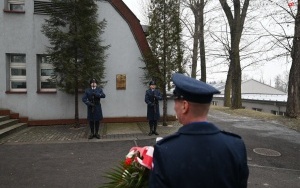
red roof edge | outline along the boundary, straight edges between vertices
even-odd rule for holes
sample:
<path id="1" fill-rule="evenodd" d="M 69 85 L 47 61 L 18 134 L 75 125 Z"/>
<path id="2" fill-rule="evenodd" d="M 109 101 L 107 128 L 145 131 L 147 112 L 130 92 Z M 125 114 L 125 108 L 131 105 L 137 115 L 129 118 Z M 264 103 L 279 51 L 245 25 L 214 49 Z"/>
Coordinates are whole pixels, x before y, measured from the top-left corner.
<path id="1" fill-rule="evenodd" d="M 124 19 L 128 24 L 134 36 L 140 50 L 144 57 L 150 52 L 150 48 L 146 38 L 146 36 L 141 25 L 139 20 L 134 14 L 126 5 L 122 0 L 111 0 L 109 1 L 108 1 L 119 13 Z"/>

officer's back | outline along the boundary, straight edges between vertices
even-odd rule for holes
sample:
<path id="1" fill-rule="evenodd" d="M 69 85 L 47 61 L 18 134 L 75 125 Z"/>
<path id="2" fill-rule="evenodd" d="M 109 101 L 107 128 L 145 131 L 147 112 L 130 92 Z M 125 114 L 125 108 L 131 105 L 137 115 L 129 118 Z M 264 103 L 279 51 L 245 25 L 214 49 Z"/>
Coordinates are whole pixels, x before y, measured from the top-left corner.
<path id="1" fill-rule="evenodd" d="M 184 125 L 175 134 L 165 138 L 158 142 L 154 147 L 153 163 L 154 167 L 150 176 L 150 187 L 161 188 L 165 187 L 192 188 L 196 187 L 207 188 L 231 188 L 238 187 L 240 188 L 247 187 L 247 181 L 249 173 L 245 146 L 243 141 L 240 136 L 222 131 L 212 124 L 207 121 L 207 116 L 209 109 L 210 103 L 214 94 L 219 93 L 215 88 L 202 82 L 185 76 L 181 74 L 174 74 L 172 79 L 176 87 L 174 91 L 175 104 L 174 108 L 179 122 Z"/>

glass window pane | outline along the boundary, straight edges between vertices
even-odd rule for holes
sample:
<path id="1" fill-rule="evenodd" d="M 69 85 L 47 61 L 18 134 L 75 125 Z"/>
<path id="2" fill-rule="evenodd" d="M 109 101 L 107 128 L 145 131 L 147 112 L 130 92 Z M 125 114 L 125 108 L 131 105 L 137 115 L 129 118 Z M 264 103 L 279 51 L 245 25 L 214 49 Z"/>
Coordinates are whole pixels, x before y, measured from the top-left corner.
<path id="1" fill-rule="evenodd" d="M 11 69 L 11 75 L 14 76 L 26 76 L 26 69 L 12 68 Z"/>
<path id="2" fill-rule="evenodd" d="M 23 11 L 24 9 L 24 4 L 10 4 L 10 8 L 9 6 L 10 10 L 20 11 Z"/>
<path id="3" fill-rule="evenodd" d="M 11 55 L 11 62 L 16 63 L 25 63 L 25 55 Z"/>
<path id="4" fill-rule="evenodd" d="M 50 61 L 50 57 L 48 56 L 41 56 L 41 60 L 40 63 L 45 64 L 51 64 Z"/>
<path id="5" fill-rule="evenodd" d="M 53 69 L 41 69 L 41 76 L 52 76 L 54 73 Z"/>
<path id="6" fill-rule="evenodd" d="M 26 82 L 24 81 L 12 81 L 11 86 L 12 84 L 12 89 L 18 89 L 23 88 L 21 89 L 26 89 Z"/>
<path id="7" fill-rule="evenodd" d="M 41 88 L 44 89 L 52 88 L 56 88 L 56 87 L 55 83 L 47 82 L 41 82 Z"/>

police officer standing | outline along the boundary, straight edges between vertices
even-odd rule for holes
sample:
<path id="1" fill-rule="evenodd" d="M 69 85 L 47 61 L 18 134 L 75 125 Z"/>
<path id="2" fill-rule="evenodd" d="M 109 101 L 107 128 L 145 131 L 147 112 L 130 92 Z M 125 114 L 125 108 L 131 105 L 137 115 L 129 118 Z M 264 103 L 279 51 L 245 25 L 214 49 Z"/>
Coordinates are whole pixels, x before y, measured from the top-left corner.
<path id="1" fill-rule="evenodd" d="M 162 97 L 160 91 L 156 89 L 156 85 L 155 81 L 150 81 L 149 84 L 149 88 L 150 89 L 146 90 L 145 99 L 146 104 L 147 102 L 147 118 L 149 122 L 150 131 L 148 135 L 151 136 L 152 134 L 159 135 L 156 130 L 157 130 L 157 121 L 158 121 L 160 117 L 159 106 L 159 100 L 162 100 Z"/>
<path id="2" fill-rule="evenodd" d="M 91 133 L 88 138 L 91 139 L 94 137 L 97 137 L 95 138 L 100 139 L 99 130 L 100 122 L 103 118 L 102 109 L 101 107 L 100 98 L 105 98 L 106 96 L 101 88 L 97 87 L 98 82 L 97 81 L 97 80 L 93 78 L 93 79 L 90 80 L 90 83 L 91 87 L 85 90 L 85 92 L 82 98 L 82 100 L 87 106 L 87 119 L 88 119 L 91 132 Z"/>
<path id="3" fill-rule="evenodd" d="M 235 134 L 222 131 L 215 125 L 208 122 L 207 118 L 210 105 L 214 94 L 221 93 L 213 87 L 205 83 L 181 74 L 175 73 L 172 77 L 173 82 L 176 86 L 174 90 L 175 105 L 174 107 L 178 120 L 183 126 L 174 134 L 164 138 L 156 143 L 154 147 L 153 160 L 154 167 L 150 175 L 149 188 L 165 188 L 169 187 L 176 188 L 235 188 L 246 188 L 249 171 L 247 163 L 247 157 L 245 145 L 241 137 Z"/>

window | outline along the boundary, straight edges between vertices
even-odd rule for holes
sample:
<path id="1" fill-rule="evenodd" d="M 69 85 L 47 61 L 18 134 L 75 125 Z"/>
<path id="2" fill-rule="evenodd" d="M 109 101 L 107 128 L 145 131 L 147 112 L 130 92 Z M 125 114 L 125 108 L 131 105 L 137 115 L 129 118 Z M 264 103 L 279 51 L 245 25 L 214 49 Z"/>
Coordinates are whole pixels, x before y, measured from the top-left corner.
<path id="1" fill-rule="evenodd" d="M 34 14 L 45 14 L 43 15 L 49 14 L 49 10 L 51 7 L 52 6 L 52 2 L 48 2 L 40 1 L 35 0 L 34 3 Z"/>
<path id="2" fill-rule="evenodd" d="M 38 67 L 39 72 L 38 85 L 38 90 L 41 91 L 56 91 L 56 84 L 51 81 L 51 77 L 54 73 L 53 67 L 49 60 L 49 56 L 45 55 L 37 55 Z"/>
<path id="3" fill-rule="evenodd" d="M 273 110 L 271 110 L 271 113 L 275 115 L 285 116 L 285 112 Z"/>
<path id="4" fill-rule="evenodd" d="M 258 108 L 252 108 L 252 110 L 262 112 L 262 109 Z"/>
<path id="5" fill-rule="evenodd" d="M 10 73 L 10 91 L 27 91 L 26 80 L 26 56 L 23 54 L 8 54 Z"/>
<path id="6" fill-rule="evenodd" d="M 6 8 L 7 6 L 6 10 L 13 12 L 24 12 L 25 10 L 25 0 L 6 0 Z"/>
<path id="7" fill-rule="evenodd" d="M 278 111 L 272 110 L 271 109 L 271 113 L 275 115 L 278 115 Z"/>

